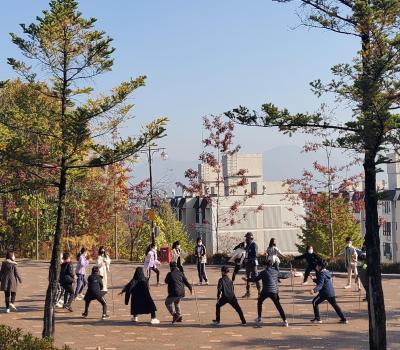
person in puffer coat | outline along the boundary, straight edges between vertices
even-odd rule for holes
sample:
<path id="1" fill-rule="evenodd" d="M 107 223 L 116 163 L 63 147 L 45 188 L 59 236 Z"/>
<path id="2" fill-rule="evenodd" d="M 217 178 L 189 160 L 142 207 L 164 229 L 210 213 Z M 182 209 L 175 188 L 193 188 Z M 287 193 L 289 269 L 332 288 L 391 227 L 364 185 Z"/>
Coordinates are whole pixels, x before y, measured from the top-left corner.
<path id="1" fill-rule="evenodd" d="M 125 305 L 129 305 L 129 298 L 131 301 L 131 313 L 133 322 L 138 322 L 138 315 L 143 314 L 151 314 L 151 324 L 159 324 L 160 322 L 156 317 L 156 307 L 154 302 L 151 296 L 148 285 L 148 280 L 145 275 L 142 267 L 137 267 L 135 271 L 134 275 L 132 279 L 129 283 L 125 285 L 121 292 L 118 294 L 123 295 L 121 294 L 125 293 Z"/>
<path id="2" fill-rule="evenodd" d="M 259 325 L 262 320 L 262 306 L 264 301 L 268 298 L 272 300 L 281 317 L 283 321 L 283 326 L 288 328 L 288 323 L 286 319 L 286 316 L 280 302 L 278 284 L 278 278 L 286 278 L 286 276 L 277 271 L 276 268 L 273 268 L 273 260 L 266 260 L 266 268 L 257 275 L 259 276 L 252 278 L 243 278 L 245 281 L 250 282 L 262 281 L 262 289 L 258 299 L 257 306 L 258 316 L 255 322 Z"/>
<path id="3" fill-rule="evenodd" d="M 322 261 L 318 262 L 316 268 L 317 274 L 315 282 L 316 282 L 316 286 L 311 290 L 311 294 L 318 293 L 318 295 L 314 298 L 312 302 L 314 313 L 314 319 L 311 320 L 311 322 L 316 323 L 322 323 L 320 316 L 319 309 L 319 305 L 326 300 L 329 302 L 336 312 L 340 319 L 339 323 L 347 324 L 348 323 L 346 319 L 336 301 L 335 292 L 332 281 L 331 273 L 326 269 L 326 263 L 323 259 Z"/>
<path id="4" fill-rule="evenodd" d="M 219 279 L 217 289 L 216 319 L 212 321 L 216 325 L 220 325 L 220 311 L 221 307 L 228 303 L 233 307 L 238 314 L 243 325 L 246 325 L 246 321 L 242 310 L 240 306 L 234 293 L 234 287 L 232 281 L 228 278 L 229 268 L 224 265 L 221 270 L 222 277 Z"/>
<path id="5" fill-rule="evenodd" d="M 17 312 L 17 309 L 14 304 L 15 303 L 17 288 L 18 283 L 22 283 L 21 277 L 19 276 L 17 268 L 17 264 L 15 261 L 15 256 L 13 252 L 7 252 L 6 256 L 6 260 L 2 263 L 0 271 L 0 290 L 4 291 L 5 297 L 6 313 L 10 313 L 10 308 Z"/>
<path id="6" fill-rule="evenodd" d="M 103 278 L 100 274 L 99 268 L 95 265 L 92 269 L 92 272 L 88 279 L 88 286 L 87 291 L 84 298 L 85 304 L 85 309 L 82 315 L 85 319 L 88 315 L 88 311 L 91 301 L 96 300 L 102 305 L 103 311 L 102 315 L 102 319 L 107 319 L 110 317 L 107 313 L 107 304 L 104 295 L 107 293 L 103 289 Z"/>

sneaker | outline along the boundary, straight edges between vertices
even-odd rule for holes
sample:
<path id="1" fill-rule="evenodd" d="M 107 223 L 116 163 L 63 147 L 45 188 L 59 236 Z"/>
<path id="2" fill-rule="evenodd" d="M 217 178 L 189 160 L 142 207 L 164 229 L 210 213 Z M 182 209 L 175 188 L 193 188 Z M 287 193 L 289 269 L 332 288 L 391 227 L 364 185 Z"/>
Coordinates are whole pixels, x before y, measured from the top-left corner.
<path id="1" fill-rule="evenodd" d="M 6 313 L 10 313 L 10 309 L 8 307 L 6 310 Z"/>
<path id="2" fill-rule="evenodd" d="M 11 310 L 16 311 L 17 311 L 17 310 L 16 306 L 12 303 L 10 303 L 10 306 Z"/>
<path id="3" fill-rule="evenodd" d="M 132 316 L 131 321 L 134 322 L 139 322 L 139 320 L 137 316 Z"/>
<path id="4" fill-rule="evenodd" d="M 344 286 L 344 289 L 348 289 L 351 288 L 351 285 L 348 285 Z"/>
<path id="5" fill-rule="evenodd" d="M 245 326 L 247 324 L 246 320 L 245 320 L 241 322 L 242 326 Z"/>
<path id="6" fill-rule="evenodd" d="M 160 321 L 156 318 L 152 318 L 154 319 L 151 319 L 150 323 L 153 324 L 160 324 Z"/>
<path id="7" fill-rule="evenodd" d="M 315 318 L 311 320 L 310 321 L 310 322 L 315 323 L 323 324 L 321 323 L 323 322 L 319 319 Z"/>
<path id="8" fill-rule="evenodd" d="M 288 321 L 287 320 L 283 321 L 283 322 L 282 326 L 285 327 L 289 327 Z"/>
<path id="9" fill-rule="evenodd" d="M 182 316 L 178 316 L 180 317 L 175 321 L 181 323 L 183 321 L 183 317 Z"/>
<path id="10" fill-rule="evenodd" d="M 342 319 L 337 323 L 344 324 L 348 324 L 348 323 L 347 319 Z"/>
<path id="11" fill-rule="evenodd" d="M 82 298 L 80 299 L 84 299 L 84 297 L 85 295 L 81 293 L 81 294 L 78 295 L 78 297 Z"/>
<path id="12" fill-rule="evenodd" d="M 213 325 L 217 325 L 215 326 L 220 325 L 220 321 L 214 320 L 212 321 Z"/>
<path id="13" fill-rule="evenodd" d="M 61 302 L 57 302 L 55 306 L 57 308 L 62 308 L 63 307 L 63 303 Z"/>
<path id="14" fill-rule="evenodd" d="M 179 316 L 177 314 L 173 314 L 172 324 L 173 324 L 178 320 Z"/>
<path id="15" fill-rule="evenodd" d="M 201 286 L 204 284 L 201 282 L 200 282 L 196 285 Z"/>
<path id="16" fill-rule="evenodd" d="M 261 324 L 262 322 L 262 318 L 261 317 L 257 317 L 255 320 L 256 325 L 257 324 Z"/>
<path id="17" fill-rule="evenodd" d="M 84 313 L 86 312 L 82 313 L 82 317 L 84 318 L 87 318 L 88 317 L 88 313 Z"/>
<path id="18" fill-rule="evenodd" d="M 101 318 L 102 318 L 103 320 L 108 319 L 111 317 L 107 314 L 103 314 Z"/>

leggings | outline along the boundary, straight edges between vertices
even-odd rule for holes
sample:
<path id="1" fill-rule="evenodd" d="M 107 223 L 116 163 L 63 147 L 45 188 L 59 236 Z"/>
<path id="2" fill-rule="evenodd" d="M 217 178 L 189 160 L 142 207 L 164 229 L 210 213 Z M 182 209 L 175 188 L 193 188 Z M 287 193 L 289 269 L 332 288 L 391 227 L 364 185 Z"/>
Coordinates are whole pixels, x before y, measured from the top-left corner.
<path id="1" fill-rule="evenodd" d="M 261 292 L 260 296 L 259 296 L 257 305 L 258 317 L 261 318 L 262 312 L 262 306 L 265 299 L 270 298 L 273 302 L 281 317 L 284 322 L 286 319 L 286 317 L 283 309 L 280 303 L 279 296 L 277 293 L 265 293 Z"/>
<path id="2" fill-rule="evenodd" d="M 156 275 L 157 284 L 159 284 L 159 281 L 160 271 L 154 266 L 152 267 L 150 267 L 149 272 L 148 278 L 150 281 L 151 271 L 153 271 L 157 274 Z"/>
<path id="3" fill-rule="evenodd" d="M 15 302 L 16 296 L 16 292 L 4 291 L 5 296 L 5 300 L 6 308 L 9 309 L 10 307 L 10 301 L 13 305 Z"/>

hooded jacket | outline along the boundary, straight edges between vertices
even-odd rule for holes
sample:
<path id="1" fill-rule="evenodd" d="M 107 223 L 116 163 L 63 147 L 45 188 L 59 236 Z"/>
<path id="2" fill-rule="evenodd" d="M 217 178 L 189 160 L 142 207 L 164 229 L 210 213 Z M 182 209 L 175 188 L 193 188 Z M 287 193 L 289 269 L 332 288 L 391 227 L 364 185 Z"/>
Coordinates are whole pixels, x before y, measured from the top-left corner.
<path id="1" fill-rule="evenodd" d="M 184 297 L 185 295 L 185 285 L 192 293 L 192 287 L 190 283 L 188 281 L 184 274 L 182 274 L 178 268 L 173 268 L 171 272 L 170 272 L 166 275 L 165 282 L 168 286 L 168 297 Z"/>
<path id="2" fill-rule="evenodd" d="M 278 278 L 285 278 L 287 277 L 283 274 L 279 272 L 274 268 L 270 267 L 267 267 L 267 268 L 260 272 L 256 277 L 247 279 L 250 282 L 256 282 L 262 280 L 262 289 L 261 293 L 272 293 L 276 294 L 279 293 L 278 282 Z"/>
<path id="3" fill-rule="evenodd" d="M 60 277 L 60 284 L 63 286 L 71 284 L 73 284 L 74 280 L 73 267 L 71 262 L 69 261 L 71 260 L 66 260 L 61 264 Z"/>
<path id="4" fill-rule="evenodd" d="M 316 273 L 318 274 L 317 275 L 316 282 L 316 287 L 314 288 L 314 292 L 319 292 L 319 294 L 323 297 L 329 298 L 331 297 L 335 297 L 335 293 L 332 281 L 332 277 L 330 272 L 328 270 L 324 269 Z"/>
<path id="5" fill-rule="evenodd" d="M 17 270 L 17 264 L 14 260 L 7 259 L 2 263 L 0 271 L 0 281 L 1 279 L 0 289 L 1 291 L 16 292 L 17 290 L 17 284 L 22 282 Z"/>
<path id="6" fill-rule="evenodd" d="M 217 299 L 221 298 L 225 298 L 226 300 L 231 301 L 235 299 L 234 288 L 232 281 L 231 281 L 227 275 L 225 275 L 219 279 L 217 289 Z"/>
<path id="7" fill-rule="evenodd" d="M 89 301 L 101 298 L 105 293 L 102 291 L 103 287 L 103 278 L 100 274 L 94 273 L 92 273 L 88 278 L 88 286 L 87 291 L 84 298 L 85 301 Z"/>

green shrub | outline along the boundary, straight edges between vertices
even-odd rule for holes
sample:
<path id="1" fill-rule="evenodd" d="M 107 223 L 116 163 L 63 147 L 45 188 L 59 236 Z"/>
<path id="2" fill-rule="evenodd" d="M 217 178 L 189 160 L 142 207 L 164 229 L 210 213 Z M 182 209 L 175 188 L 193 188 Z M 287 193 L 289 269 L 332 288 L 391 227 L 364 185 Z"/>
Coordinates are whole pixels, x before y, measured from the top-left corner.
<path id="1" fill-rule="evenodd" d="M 4 325 L 0 325 L 0 349 L 5 350 L 67 350 L 71 348 L 65 346 L 61 349 L 54 346 L 53 343 L 53 339 L 49 338 L 40 339 L 30 334 L 31 333 L 24 334 L 21 329 L 14 329 L 8 326 Z"/>

